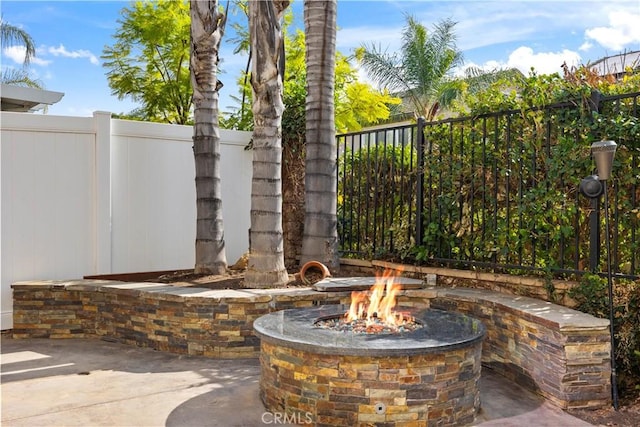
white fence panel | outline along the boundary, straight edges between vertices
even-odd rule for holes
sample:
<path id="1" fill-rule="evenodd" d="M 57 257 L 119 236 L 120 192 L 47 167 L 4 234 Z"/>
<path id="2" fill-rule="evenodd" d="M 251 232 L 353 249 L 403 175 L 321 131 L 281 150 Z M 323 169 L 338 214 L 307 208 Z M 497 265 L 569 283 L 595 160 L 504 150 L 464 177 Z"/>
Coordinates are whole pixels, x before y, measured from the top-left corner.
<path id="1" fill-rule="evenodd" d="M 37 279 L 60 279 L 80 277 L 88 272 L 95 271 L 95 208 L 93 195 L 95 184 L 94 176 L 95 138 L 91 118 L 83 120 L 55 117 L 2 113 L 1 151 L 1 263 L 0 267 L 2 307 L 2 329 L 12 325 L 12 301 L 10 285 L 15 281 Z"/>
<path id="2" fill-rule="evenodd" d="M 189 127 L 114 120 L 112 130 L 112 234 L 113 238 L 112 269 L 113 273 L 192 268 L 194 263 L 195 221 L 195 202 L 194 163 L 190 140 L 192 131 Z"/>
<path id="3" fill-rule="evenodd" d="M 193 268 L 195 260 L 194 254 L 196 209 L 195 204 L 195 172 L 192 145 L 192 128 L 188 126 L 178 126 L 118 120 L 112 120 L 112 200 L 113 272 L 150 271 Z M 231 264 L 248 250 L 248 230 L 250 222 L 251 152 L 243 149 L 249 142 L 250 133 L 242 132 L 221 131 L 221 169 L 223 212 L 227 258 Z"/>
<path id="4" fill-rule="evenodd" d="M 1 328 L 6 329 L 12 326 L 11 283 L 22 280 L 80 278 L 85 275 L 193 268 L 194 261 L 195 229 L 195 177 L 190 126 L 176 126 L 111 119 L 109 113 L 98 112 L 91 118 L 64 117 L 3 112 L 0 153 L 1 184 L 0 269 L 2 308 Z M 248 230 L 250 226 L 251 152 L 244 150 L 250 139 L 250 132 L 221 131 L 221 168 L 223 211 L 227 260 L 232 263 L 248 250 Z"/>
<path id="5" fill-rule="evenodd" d="M 251 138 L 251 132 L 243 132 L 220 130 L 221 141 L 225 141 L 221 145 L 221 185 L 223 217 L 227 260 L 230 265 L 236 262 L 243 254 L 249 250 L 249 239 L 252 177 L 252 167 L 253 151 L 245 149 Z"/>

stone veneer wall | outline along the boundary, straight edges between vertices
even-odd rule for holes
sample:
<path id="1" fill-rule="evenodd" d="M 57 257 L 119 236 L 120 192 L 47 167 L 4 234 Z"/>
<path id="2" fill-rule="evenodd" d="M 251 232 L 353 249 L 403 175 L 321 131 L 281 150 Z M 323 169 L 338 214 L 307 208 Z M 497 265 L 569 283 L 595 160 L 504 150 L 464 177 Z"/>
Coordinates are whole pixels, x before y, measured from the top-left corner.
<path id="1" fill-rule="evenodd" d="M 213 290 L 146 283 L 126 283 L 107 281 L 86 280 L 66 282 L 20 282 L 13 285 L 14 307 L 14 328 L 12 333 L 15 338 L 41 337 L 48 338 L 100 337 L 170 352 L 221 358 L 258 357 L 260 353 L 260 341 L 253 335 L 252 322 L 261 315 L 282 309 L 314 306 L 322 304 L 344 304 L 350 300 L 350 292 L 318 292 L 308 289 L 248 290 Z M 399 297 L 399 305 L 456 310 L 481 318 L 487 329 L 482 358 L 485 365 L 541 394 L 560 408 L 601 407 L 610 403 L 610 349 L 608 321 L 544 301 L 483 290 L 463 288 L 432 288 L 403 291 Z"/>
<path id="2" fill-rule="evenodd" d="M 519 384 L 542 395 L 560 408 L 595 408 L 605 406 L 610 401 L 611 391 L 610 339 L 608 321 L 546 302 L 523 297 L 515 298 L 501 294 L 472 289 L 452 289 L 442 291 L 429 300 L 430 307 L 460 312 L 479 318 L 487 326 L 487 334 L 483 346 L 483 364 Z"/>
<path id="3" fill-rule="evenodd" d="M 260 394 L 266 408 L 272 412 L 294 414 L 296 419 L 319 425 L 362 426 L 448 426 L 467 425 L 473 422 L 480 405 L 480 396 L 477 383 L 480 377 L 481 341 L 460 348 L 444 349 L 439 352 L 420 355 L 374 357 L 366 356 L 324 355 L 271 344 L 262 340 Z"/>
<path id="4" fill-rule="evenodd" d="M 270 312 L 285 309 L 346 302 L 350 296 L 346 293 L 321 293 L 308 290 L 213 290 L 145 283 L 124 283 L 109 281 L 86 280 L 63 282 L 21 282 L 13 286 L 14 314 L 14 326 L 12 333 L 15 338 L 65 338 L 106 337 L 125 343 L 181 354 L 199 355 L 218 358 L 259 357 L 261 340 L 254 336 L 252 324 L 255 319 Z"/>

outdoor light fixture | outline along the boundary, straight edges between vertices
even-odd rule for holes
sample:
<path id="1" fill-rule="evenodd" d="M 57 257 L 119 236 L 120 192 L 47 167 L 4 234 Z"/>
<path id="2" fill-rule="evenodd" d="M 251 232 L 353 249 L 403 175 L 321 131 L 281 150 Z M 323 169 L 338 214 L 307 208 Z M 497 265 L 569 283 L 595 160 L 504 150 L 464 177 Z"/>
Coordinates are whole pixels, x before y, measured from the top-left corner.
<path id="1" fill-rule="evenodd" d="M 617 145 L 614 141 L 600 141 L 592 144 L 591 147 L 591 151 L 595 161 L 598 173 L 598 178 L 604 182 L 610 178 L 614 156 L 616 151 Z"/>
<path id="2" fill-rule="evenodd" d="M 591 144 L 591 152 L 595 160 L 597 171 L 597 177 L 602 183 L 604 196 L 605 212 L 605 231 L 607 251 L 607 276 L 608 282 L 609 312 L 611 343 L 611 374 L 612 396 L 613 406 L 616 411 L 618 408 L 618 396 L 616 370 L 615 355 L 614 321 L 613 302 L 613 288 L 611 266 L 610 231 L 609 230 L 608 197 L 606 181 L 610 178 L 617 144 L 613 141 L 600 141 Z"/>

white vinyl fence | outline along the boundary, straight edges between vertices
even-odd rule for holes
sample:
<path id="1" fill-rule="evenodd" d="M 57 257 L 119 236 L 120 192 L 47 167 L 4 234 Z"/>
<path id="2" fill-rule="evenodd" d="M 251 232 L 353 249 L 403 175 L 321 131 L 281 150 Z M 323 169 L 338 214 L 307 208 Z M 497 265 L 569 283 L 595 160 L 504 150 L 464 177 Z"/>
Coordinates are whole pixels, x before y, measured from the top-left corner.
<path id="1" fill-rule="evenodd" d="M 110 113 L 96 112 L 93 117 L 82 118 L 2 112 L 0 116 L 0 185 L 0 229 L 1 329 L 12 328 L 12 298 L 10 285 L 18 280 L 77 279 L 87 275 L 155 271 L 193 268 L 195 240 L 195 176 L 192 146 L 192 127 L 111 119 Z M 248 230 L 250 226 L 250 206 L 252 153 L 244 149 L 252 133 L 221 130 L 221 166 L 223 213 L 227 260 L 231 265 L 248 249 Z"/>

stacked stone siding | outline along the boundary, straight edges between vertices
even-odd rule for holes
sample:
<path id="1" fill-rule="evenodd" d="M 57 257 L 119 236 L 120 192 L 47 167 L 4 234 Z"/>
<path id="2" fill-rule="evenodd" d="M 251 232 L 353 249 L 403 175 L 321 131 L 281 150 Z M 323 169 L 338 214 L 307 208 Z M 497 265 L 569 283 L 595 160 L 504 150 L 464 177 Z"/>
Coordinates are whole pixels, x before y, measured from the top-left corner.
<path id="1" fill-rule="evenodd" d="M 480 398 L 477 384 L 480 377 L 480 363 L 481 341 L 466 347 L 426 355 L 376 357 L 317 354 L 272 344 L 263 339 L 261 357 L 262 373 L 260 383 L 260 395 L 267 409 L 276 413 L 285 413 L 315 425 L 368 426 L 372 425 L 395 426 L 445 426 L 466 425 L 472 422 L 480 406 Z"/>
<path id="2" fill-rule="evenodd" d="M 46 281 L 17 283 L 13 285 L 14 314 L 13 336 L 17 338 L 37 337 L 48 338 L 100 337 L 170 352 L 220 358 L 259 357 L 260 343 L 253 333 L 253 321 L 261 315 L 287 308 L 297 308 L 328 304 L 346 304 L 350 299 L 350 292 L 320 292 L 300 288 L 269 290 L 214 290 L 178 287 L 151 283 L 125 283 L 109 281 L 86 280 L 62 282 Z M 403 291 L 399 297 L 400 305 L 456 310 L 480 318 L 487 328 L 482 358 L 485 365 L 541 394 L 561 408 L 602 407 L 610 403 L 610 347 L 608 321 L 540 300 L 468 288 L 432 288 Z"/>
<path id="3" fill-rule="evenodd" d="M 37 285 L 33 287 L 14 287 L 13 291 L 14 311 L 13 315 L 14 325 L 12 332 L 15 338 L 84 338 L 96 335 L 96 317 L 97 311 L 95 306 L 85 305 L 83 298 L 89 299 L 90 295 L 75 291 L 68 291 L 64 285 L 52 284 L 43 286 Z"/>
<path id="4" fill-rule="evenodd" d="M 212 291 L 206 289 L 173 287 L 169 285 L 86 280 L 62 282 L 22 282 L 13 286 L 14 314 L 14 326 L 12 333 L 15 338 L 71 338 L 102 337 L 129 344 L 170 352 L 220 358 L 259 357 L 260 341 L 253 333 L 252 322 L 262 315 L 281 309 L 344 303 L 349 299 L 346 293 L 320 293 L 308 290 L 274 291 L 258 290 L 236 291 L 232 290 Z"/>
<path id="5" fill-rule="evenodd" d="M 480 290 L 453 289 L 442 291 L 430 301 L 430 307 L 457 311 L 473 316 L 483 321 L 487 329 L 483 352 L 483 364 L 522 385 L 537 392 L 558 406 L 565 408 L 579 408 L 600 407 L 609 399 L 611 390 L 610 377 L 610 345 L 608 320 L 586 317 L 581 313 L 549 303 L 522 297 L 507 298 Z"/>

